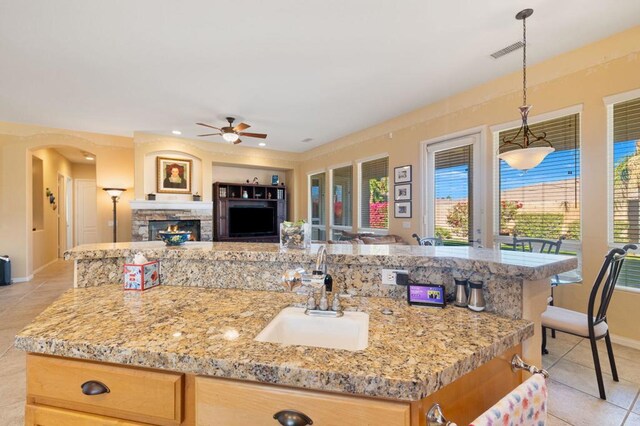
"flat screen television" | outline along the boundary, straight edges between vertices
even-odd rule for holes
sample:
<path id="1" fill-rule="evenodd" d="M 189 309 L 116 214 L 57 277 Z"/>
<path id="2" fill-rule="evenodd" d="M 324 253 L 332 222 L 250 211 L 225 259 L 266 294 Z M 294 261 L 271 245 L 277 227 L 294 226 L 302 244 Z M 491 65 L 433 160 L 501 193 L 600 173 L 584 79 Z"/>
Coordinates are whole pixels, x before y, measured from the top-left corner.
<path id="1" fill-rule="evenodd" d="M 276 209 L 272 207 L 248 207 L 230 207 L 228 216 L 229 224 L 229 236 L 232 237 L 277 235 L 276 224 Z"/>

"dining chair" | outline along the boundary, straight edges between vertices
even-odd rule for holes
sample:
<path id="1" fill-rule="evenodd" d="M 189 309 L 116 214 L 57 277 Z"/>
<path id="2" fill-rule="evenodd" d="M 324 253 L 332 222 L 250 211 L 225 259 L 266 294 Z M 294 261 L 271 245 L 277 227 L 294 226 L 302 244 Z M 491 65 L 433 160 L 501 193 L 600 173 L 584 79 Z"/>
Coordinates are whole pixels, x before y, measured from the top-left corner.
<path id="1" fill-rule="evenodd" d="M 638 246 L 629 244 L 621 248 L 614 248 L 608 253 L 591 290 L 588 303 L 587 314 L 555 306 L 549 305 L 542 315 L 542 351 L 546 354 L 546 330 L 549 329 L 589 339 L 591 347 L 599 390 L 600 398 L 606 401 L 606 397 L 596 341 L 605 338 L 606 346 L 612 374 L 614 381 L 619 381 L 606 316 L 609 305 L 628 250 L 636 250 Z"/>
<path id="2" fill-rule="evenodd" d="M 415 233 L 411 236 L 416 239 L 419 245 L 424 246 L 444 246 L 443 241 L 441 238 L 437 237 L 426 237 L 422 238 L 420 237 Z"/>

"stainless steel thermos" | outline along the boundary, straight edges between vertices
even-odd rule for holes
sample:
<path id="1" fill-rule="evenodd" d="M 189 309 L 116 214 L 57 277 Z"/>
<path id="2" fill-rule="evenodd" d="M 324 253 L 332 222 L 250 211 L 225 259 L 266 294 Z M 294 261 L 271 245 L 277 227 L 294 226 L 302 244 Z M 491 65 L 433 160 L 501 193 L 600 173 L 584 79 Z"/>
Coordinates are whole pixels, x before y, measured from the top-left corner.
<path id="1" fill-rule="evenodd" d="M 467 302 L 468 308 L 474 311 L 479 312 L 485 310 L 486 305 L 483 293 L 483 281 L 471 281 L 470 279 L 469 284 L 470 289 Z"/>
<path id="2" fill-rule="evenodd" d="M 455 297 L 454 306 L 461 307 L 467 307 L 467 302 L 469 294 L 468 284 L 468 280 L 464 279 L 454 279 L 455 285 Z"/>

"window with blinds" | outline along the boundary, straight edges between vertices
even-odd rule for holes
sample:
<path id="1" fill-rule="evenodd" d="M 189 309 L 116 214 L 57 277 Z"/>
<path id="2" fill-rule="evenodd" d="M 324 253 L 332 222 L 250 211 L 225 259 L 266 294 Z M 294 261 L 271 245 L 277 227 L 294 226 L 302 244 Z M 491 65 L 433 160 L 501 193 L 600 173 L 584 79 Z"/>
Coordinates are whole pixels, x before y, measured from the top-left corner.
<path id="1" fill-rule="evenodd" d="M 434 207 L 434 225 L 435 235 L 443 240 L 446 245 L 468 245 L 470 231 L 473 227 L 473 145 L 466 145 L 440 151 L 434 152 L 434 190 L 435 194 Z"/>
<path id="2" fill-rule="evenodd" d="M 360 163 L 360 228 L 379 229 L 388 229 L 389 209 L 388 195 L 389 191 L 388 178 L 389 174 L 388 157 Z"/>
<path id="3" fill-rule="evenodd" d="M 525 172 L 509 167 L 504 161 L 500 161 L 498 174 L 499 194 L 499 209 L 498 233 L 503 235 L 556 240 L 563 236 L 568 240 L 578 241 L 581 237 L 580 206 L 580 114 L 574 114 L 538 123 L 530 126 L 535 135 L 546 134 L 546 139 L 552 143 L 555 151 L 548 155 L 540 165 Z M 517 128 L 500 132 L 498 136 L 501 147 L 504 139 L 511 140 L 519 130 Z M 562 251 L 569 255 L 565 246 Z"/>
<path id="4" fill-rule="evenodd" d="M 310 201 L 312 233 L 312 240 L 318 240 L 322 241 L 326 240 L 326 231 L 324 226 L 326 217 L 325 212 L 325 172 L 309 176 L 310 182 Z"/>
<path id="5" fill-rule="evenodd" d="M 352 165 L 332 170 L 332 195 L 333 199 L 331 204 L 332 212 L 333 226 L 352 226 L 352 207 L 353 167 Z"/>
<path id="6" fill-rule="evenodd" d="M 612 125 L 613 141 L 613 175 L 611 180 L 613 196 L 613 219 L 611 240 L 616 244 L 640 243 L 640 98 L 613 104 L 613 121 Z M 630 255 L 625 261 L 619 278 L 618 285 L 640 289 L 640 256 Z"/>

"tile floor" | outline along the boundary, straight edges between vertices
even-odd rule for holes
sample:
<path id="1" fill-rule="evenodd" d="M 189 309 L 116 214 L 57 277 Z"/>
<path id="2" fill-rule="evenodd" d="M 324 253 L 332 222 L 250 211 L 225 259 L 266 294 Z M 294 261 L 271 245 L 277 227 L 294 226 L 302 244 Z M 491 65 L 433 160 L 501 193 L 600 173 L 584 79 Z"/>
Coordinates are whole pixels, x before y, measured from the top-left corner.
<path id="1" fill-rule="evenodd" d="M 588 341 L 559 333 L 557 338 L 548 340 L 549 355 L 543 357 L 544 367 L 549 370 L 551 377 L 549 384 L 550 396 L 548 426 L 584 426 L 588 425 L 617 426 L 621 425 L 640 426 L 640 351 L 613 344 L 620 378 L 616 384 L 608 373 L 608 364 L 604 344 L 599 345 L 608 400 L 604 402 L 598 398 L 598 392 L 590 349 Z M 63 292 L 71 287 L 73 277 L 72 262 L 58 261 L 39 273 L 31 282 L 15 284 L 0 288 L 0 375 L 0 425 L 23 425 L 25 377 L 24 353 L 13 348 L 13 336 Z"/>
<path id="2" fill-rule="evenodd" d="M 73 277 L 73 262 L 58 261 L 37 274 L 30 282 L 18 283 L 0 287 L 0 425 L 5 426 L 23 425 L 25 397 L 25 357 L 23 352 L 16 350 L 13 346 L 14 335 L 31 321 L 58 297 L 62 293 L 72 287 Z"/>

